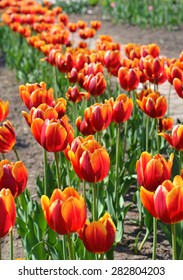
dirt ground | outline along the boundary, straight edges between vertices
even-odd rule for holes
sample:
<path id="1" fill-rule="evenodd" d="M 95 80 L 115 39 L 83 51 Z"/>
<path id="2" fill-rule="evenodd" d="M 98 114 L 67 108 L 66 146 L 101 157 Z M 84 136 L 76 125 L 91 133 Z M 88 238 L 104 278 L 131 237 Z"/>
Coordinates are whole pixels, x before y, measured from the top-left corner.
<path id="1" fill-rule="evenodd" d="M 28 170 L 29 176 L 27 187 L 30 191 L 31 195 L 36 195 L 36 178 L 38 173 L 40 173 L 43 167 L 42 154 L 42 149 L 35 142 L 25 121 L 21 113 L 21 111 L 26 109 L 19 96 L 18 89 L 19 83 L 16 79 L 15 73 L 6 67 L 3 57 L 1 55 L 0 60 L 0 98 L 4 100 L 8 99 L 10 102 L 10 113 L 8 118 L 14 126 L 17 134 L 17 140 L 16 147 L 21 159 L 22 159 Z M 161 54 L 170 57 L 178 57 L 183 48 L 183 30 L 179 29 L 175 31 L 169 31 L 165 29 L 143 30 L 138 27 L 126 25 L 116 25 L 109 21 L 105 21 L 101 19 L 101 11 L 97 8 L 91 9 L 89 14 L 83 15 L 69 15 L 69 19 L 74 22 L 81 18 L 88 22 L 97 19 L 102 21 L 102 26 L 98 33 L 112 36 L 114 41 L 119 42 L 123 45 L 129 43 L 137 43 L 141 44 L 156 43 L 161 47 Z M 135 239 L 140 229 L 132 223 L 130 220 L 137 216 L 137 210 L 135 204 L 129 209 L 124 227 L 124 235 L 120 245 L 118 245 L 115 251 L 115 259 L 128 260 L 140 260 L 151 259 L 152 243 L 152 237 L 151 235 L 140 253 L 134 252 Z M 171 259 L 171 249 L 163 234 L 158 233 L 157 259 Z M 22 248 L 21 241 L 14 230 L 14 258 L 24 257 L 24 253 Z M 4 260 L 9 258 L 8 246 L 9 244 L 9 238 L 8 236 L 2 240 L 2 254 Z M 175 117 L 181 117 L 182 115 L 181 107 L 176 107 L 182 105 L 178 104 L 174 96 L 173 96 L 172 111 Z M 6 157 L 16 161 L 14 154 L 10 154 Z M 166 95 L 167 93 L 166 85 L 163 89 Z M 140 240 L 143 238 L 144 230 L 140 236 Z M 131 200 L 127 196 L 127 200 Z"/>

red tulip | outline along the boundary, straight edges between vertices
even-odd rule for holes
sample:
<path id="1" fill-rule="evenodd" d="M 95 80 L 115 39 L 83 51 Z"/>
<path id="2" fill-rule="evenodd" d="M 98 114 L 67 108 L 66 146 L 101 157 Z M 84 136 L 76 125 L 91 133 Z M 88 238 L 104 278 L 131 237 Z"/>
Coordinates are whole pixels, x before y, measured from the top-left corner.
<path id="1" fill-rule="evenodd" d="M 156 92 L 150 89 L 146 89 L 148 90 L 142 90 L 138 96 L 137 94 L 137 98 L 136 100 L 139 107 L 145 114 L 152 118 L 163 118 L 167 110 L 168 106 L 165 96 L 159 94 L 161 93 L 157 92 Z"/>
<path id="2" fill-rule="evenodd" d="M 127 121 L 130 117 L 133 109 L 133 103 L 132 99 L 128 97 L 128 96 L 124 94 L 120 94 L 116 99 L 114 102 L 112 99 L 111 99 L 113 111 L 112 112 L 112 121 L 116 123 L 119 123 Z"/>
<path id="3" fill-rule="evenodd" d="M 47 151 L 50 152 L 54 152 L 63 151 L 67 146 L 67 145 L 71 143 L 74 137 L 73 129 L 69 122 L 67 115 L 66 115 L 59 119 L 50 119 L 52 120 L 46 119 L 45 121 L 40 118 L 37 118 L 32 121 L 31 128 L 33 135 L 38 143 Z"/>
<path id="4" fill-rule="evenodd" d="M 2 189 L 0 192 L 0 210 L 1 208 L 0 215 L 0 238 L 4 237 L 5 236 L 11 231 L 14 226 L 16 222 L 16 207 L 13 195 L 9 189 Z"/>
<path id="5" fill-rule="evenodd" d="M 9 101 L 8 100 L 4 103 L 0 98 L 0 122 L 2 122 L 7 118 L 9 111 Z"/>
<path id="6" fill-rule="evenodd" d="M 118 71 L 118 77 L 120 84 L 123 89 L 128 91 L 136 89 L 138 87 L 140 80 L 140 70 L 137 68 L 129 69 L 126 67 L 120 67 Z"/>
<path id="7" fill-rule="evenodd" d="M 11 192 L 14 197 L 19 196 L 24 190 L 26 186 L 28 177 L 28 173 L 27 170 L 22 161 L 18 161 L 15 163 L 11 162 L 8 160 L 2 160 L 0 163 L 0 190 L 4 189 L 2 188 L 6 188 L 10 189 Z"/>
<path id="8" fill-rule="evenodd" d="M 107 213 L 105 213 L 104 216 L 97 221 L 94 221 L 90 223 L 86 223 L 82 230 L 79 233 L 80 238 L 82 239 L 83 243 L 87 250 L 93 253 L 101 254 L 105 253 L 110 250 L 115 240 L 116 230 L 116 228 L 112 220 L 110 215 Z"/>
<path id="9" fill-rule="evenodd" d="M 165 180 L 161 185 L 159 185 L 155 192 L 151 192 L 146 189 L 143 187 L 140 188 L 140 195 L 142 203 L 144 206 L 152 216 L 160 220 L 165 223 L 169 224 L 173 224 L 179 222 L 183 219 L 183 180 L 181 176 L 178 175 L 174 177 L 173 182 L 169 180 Z"/>
<path id="10" fill-rule="evenodd" d="M 89 76 L 85 76 L 85 77 L 84 81 L 83 86 L 91 95 L 95 96 L 99 96 L 103 94 L 105 92 L 107 84 L 103 74 L 100 72 L 95 75 L 91 74 Z"/>
<path id="11" fill-rule="evenodd" d="M 180 98 L 183 98 L 183 79 L 182 81 L 178 78 L 174 78 L 173 82 L 173 86 L 174 86 L 176 92 Z"/>
<path id="12" fill-rule="evenodd" d="M 171 154 L 170 159 L 167 161 L 162 155 L 158 154 L 154 156 L 153 156 L 147 152 L 143 152 L 141 155 L 139 161 L 138 159 L 136 163 L 137 181 L 139 186 L 142 186 L 149 191 L 155 191 L 158 186 L 164 181 L 170 179 L 173 162 L 173 154 Z"/>
<path id="13" fill-rule="evenodd" d="M 110 159 L 108 154 L 105 148 L 100 145 L 97 141 L 95 141 L 92 135 L 91 135 L 85 138 L 80 137 L 75 139 L 74 139 L 71 145 L 71 149 L 68 153 L 68 155 L 72 164 L 74 170 L 79 178 L 82 180 L 93 183 L 102 181 L 108 174 L 110 166 Z"/>
<path id="14" fill-rule="evenodd" d="M 84 225 L 86 221 L 86 205 L 84 199 L 75 189 L 71 187 L 66 187 L 63 192 L 59 189 L 54 190 L 50 199 L 44 194 L 41 198 L 41 203 L 45 218 L 50 228 L 58 233 L 58 234 L 63 235 L 79 231 Z"/>
<path id="15" fill-rule="evenodd" d="M 176 124 L 172 130 L 172 131 L 171 135 L 170 135 L 166 133 L 159 133 L 159 135 L 164 137 L 173 148 L 177 150 L 183 151 L 183 125 L 178 125 L 180 124 L 177 125 Z"/>
<path id="16" fill-rule="evenodd" d="M 10 121 L 8 121 L 8 120 L 4 122 L 2 126 L 0 126 L 0 152 L 3 153 L 7 153 L 12 149 L 16 142 L 16 136 L 15 131 Z"/>

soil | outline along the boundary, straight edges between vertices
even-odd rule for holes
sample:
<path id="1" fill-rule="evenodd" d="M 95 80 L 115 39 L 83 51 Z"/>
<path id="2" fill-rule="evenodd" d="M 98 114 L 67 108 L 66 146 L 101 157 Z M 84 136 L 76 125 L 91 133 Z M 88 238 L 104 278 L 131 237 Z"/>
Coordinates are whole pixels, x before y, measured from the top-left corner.
<path id="1" fill-rule="evenodd" d="M 6 66 L 3 56 L 0 56 L 0 98 L 3 100 L 9 100 L 10 104 L 10 112 L 8 118 L 12 123 L 15 129 L 17 136 L 17 140 L 16 147 L 20 157 L 23 161 L 29 172 L 29 176 L 27 186 L 32 196 L 36 196 L 36 178 L 38 173 L 42 172 L 43 165 L 42 154 L 42 149 L 36 143 L 21 113 L 21 111 L 26 109 L 19 96 L 18 87 L 21 83 L 16 80 L 16 74 Z M 165 28 L 161 29 L 141 29 L 136 26 L 132 26 L 125 24 L 116 25 L 109 20 L 103 20 L 101 17 L 101 10 L 97 7 L 90 9 L 90 12 L 82 16 L 74 14 L 69 16 L 70 21 L 76 21 L 81 18 L 85 21 L 90 22 L 90 20 L 101 20 L 102 24 L 101 28 L 98 33 L 112 36 L 115 42 L 119 42 L 123 45 L 129 43 L 137 43 L 142 44 L 157 43 L 161 49 L 161 55 L 164 55 L 170 58 L 178 58 L 183 48 L 183 43 L 182 28 L 178 29 L 175 31 L 169 31 Z M 139 233 L 139 227 L 132 222 L 132 219 L 137 218 L 138 212 L 135 203 L 134 203 L 127 214 L 124 226 L 124 235 L 122 240 L 115 250 L 115 259 L 128 260 L 140 260 L 151 259 L 152 255 L 152 236 L 150 235 L 142 250 L 139 252 L 134 251 L 137 234 Z M 171 259 L 171 249 L 168 242 L 159 230 L 157 249 L 157 259 L 162 259 L 166 260 Z M 14 254 L 15 258 L 19 258 L 24 257 L 24 253 L 20 239 L 14 228 Z M 172 115 L 176 118 L 182 118 L 182 114 L 181 105 L 178 98 L 174 95 L 172 95 L 172 104 L 171 109 Z M 3 259 L 9 259 L 9 253 L 7 247 L 9 244 L 9 238 L 8 236 L 2 239 L 2 251 Z M 14 154 L 9 153 L 6 158 L 16 161 Z M 168 93 L 168 85 L 163 85 L 162 90 L 164 94 Z M 138 240 L 141 241 L 145 233 L 143 227 L 142 232 Z M 126 202 L 131 201 L 132 192 L 126 198 Z"/>

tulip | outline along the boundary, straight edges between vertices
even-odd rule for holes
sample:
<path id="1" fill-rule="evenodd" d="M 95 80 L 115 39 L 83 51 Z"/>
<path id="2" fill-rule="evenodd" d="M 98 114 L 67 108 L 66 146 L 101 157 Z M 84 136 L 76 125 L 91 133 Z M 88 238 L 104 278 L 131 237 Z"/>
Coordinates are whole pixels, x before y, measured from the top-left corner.
<path id="1" fill-rule="evenodd" d="M 8 120 L 4 122 L 2 126 L 0 126 L 0 152 L 3 153 L 8 153 L 14 146 L 16 142 L 16 136 L 15 131 L 10 121 L 8 121 Z"/>
<path id="2" fill-rule="evenodd" d="M 160 136 L 164 137 L 173 148 L 180 151 L 183 151 L 183 125 L 179 124 L 177 126 L 176 124 L 172 130 L 172 131 L 171 135 L 170 135 L 166 133 L 159 133 Z"/>
<path id="3" fill-rule="evenodd" d="M 167 118 L 159 119 L 159 123 L 158 130 L 159 133 L 164 131 L 165 130 L 171 130 L 173 125 L 174 120 L 170 117 Z"/>
<path id="4" fill-rule="evenodd" d="M 147 152 L 143 152 L 140 157 L 141 158 L 137 160 L 136 165 L 137 179 L 138 185 L 142 186 L 149 191 L 155 191 L 158 186 L 164 181 L 170 179 L 174 157 L 172 153 L 167 161 L 162 155 L 158 154 L 155 154 L 157 155 L 153 156 Z"/>
<path id="5" fill-rule="evenodd" d="M 86 92 L 80 92 L 77 86 L 73 86 L 75 87 L 69 87 L 67 92 L 66 93 L 66 98 L 71 101 L 75 103 L 81 102 L 80 101 L 84 98 L 89 98 L 89 94 Z"/>
<path id="6" fill-rule="evenodd" d="M 55 106 L 50 106 L 45 103 L 42 104 L 37 107 L 38 108 L 32 107 L 29 114 L 27 112 L 23 111 L 22 110 L 22 115 L 23 115 L 28 125 L 31 127 L 31 124 L 34 119 L 39 118 L 44 119 L 42 120 L 50 119 L 48 120 L 54 119 L 52 118 L 58 119 L 63 117 L 66 111 L 66 107 L 67 103 L 66 99 L 62 98 L 58 98 L 53 104 Z"/>
<path id="7" fill-rule="evenodd" d="M 59 119 L 50 119 L 52 120 L 46 119 L 45 121 L 40 118 L 37 118 L 32 121 L 31 128 L 33 135 L 36 140 L 46 151 L 50 152 L 54 152 L 63 151 L 67 146 L 67 145 L 71 143 L 74 137 L 73 129 L 69 122 L 67 115 L 66 115 Z"/>
<path id="8" fill-rule="evenodd" d="M 0 210 L 1 208 L 0 215 L 0 238 L 1 238 L 5 236 L 11 231 L 14 226 L 16 222 L 16 207 L 13 195 L 9 189 L 5 189 L 3 188 L 0 192 Z"/>
<path id="9" fill-rule="evenodd" d="M 74 170 L 79 178 L 88 182 L 93 183 L 102 181 L 108 174 L 110 166 L 110 159 L 108 154 L 105 148 L 101 146 L 98 142 L 93 139 L 95 138 L 91 135 L 85 138 L 80 137 L 75 139 L 74 139 L 71 145 L 71 149 L 68 153 L 68 155 L 72 164 Z"/>
<path id="10" fill-rule="evenodd" d="M 148 190 L 142 186 L 140 189 L 140 195 L 142 203 L 144 206 L 152 216 L 160 220 L 164 223 L 171 224 L 177 223 L 183 220 L 183 180 L 181 176 L 177 175 L 173 178 L 173 182 L 169 181 L 171 180 L 166 180 L 159 185 L 155 191 L 156 192 L 152 192 Z"/>
<path id="11" fill-rule="evenodd" d="M 112 112 L 112 121 L 116 123 L 119 123 L 127 121 L 130 117 L 133 109 L 133 103 L 132 99 L 128 97 L 128 96 L 124 94 L 120 94 L 116 99 L 114 102 L 112 99 L 111 99 L 113 111 Z"/>
<path id="12" fill-rule="evenodd" d="M 180 98 L 183 98 L 183 79 L 182 81 L 178 78 L 174 78 L 173 82 L 173 86 L 174 86 L 176 92 Z"/>
<path id="13" fill-rule="evenodd" d="M 83 86 L 91 95 L 95 96 L 99 96 L 103 94 L 105 94 L 104 93 L 106 89 L 107 84 L 103 74 L 99 72 L 95 75 L 91 74 L 89 76 L 85 76 L 85 77 L 84 81 Z"/>
<path id="14" fill-rule="evenodd" d="M 4 103 L 0 98 L 0 122 L 3 122 L 6 118 L 8 116 L 9 110 L 9 101 L 8 100 Z"/>
<path id="15" fill-rule="evenodd" d="M 92 28 L 96 30 L 96 31 L 100 29 L 101 25 L 101 21 L 96 21 L 98 20 L 94 21 L 90 21 L 90 24 Z"/>
<path id="16" fill-rule="evenodd" d="M 93 253 L 99 254 L 103 254 L 110 250 L 115 240 L 116 230 L 116 228 L 109 213 L 105 213 L 104 216 L 97 221 L 94 221 L 90 223 L 88 222 L 84 225 L 83 229 L 79 232 L 79 235 L 83 243 L 87 250 Z"/>
<path id="17" fill-rule="evenodd" d="M 126 67 L 120 67 L 118 71 L 118 76 L 119 82 L 120 84 L 123 89 L 128 91 L 136 89 L 138 87 L 140 80 L 140 72 L 138 68 L 129 69 Z"/>
<path id="18" fill-rule="evenodd" d="M 84 225 L 86 221 L 86 205 L 84 199 L 75 189 L 71 187 L 66 187 L 63 192 L 59 189 L 55 189 L 52 194 L 50 200 L 45 194 L 41 198 L 41 204 L 44 214 L 46 220 L 50 228 L 55 231 L 60 235 L 64 235 L 75 232 L 79 231 Z"/>
<path id="19" fill-rule="evenodd" d="M 24 190 L 26 186 L 28 177 L 28 173 L 27 170 L 22 161 L 18 161 L 15 163 L 11 162 L 8 160 L 2 160 L 0 163 L 0 190 L 4 189 L 2 188 L 6 188 L 10 189 L 11 192 L 14 197 L 16 197 L 20 195 Z"/>
<path id="20" fill-rule="evenodd" d="M 179 62 L 172 64 L 168 67 L 166 69 L 167 80 L 168 80 L 170 84 L 173 84 L 174 79 L 176 78 L 180 80 L 181 81 L 183 81 L 183 72 L 180 65 L 177 63 Z"/>
<path id="21" fill-rule="evenodd" d="M 141 46 L 141 55 L 142 57 L 146 57 L 146 56 L 150 55 L 154 58 L 158 57 L 160 52 L 160 47 L 156 44 L 147 44 L 149 45 L 145 45 Z"/>
<path id="22" fill-rule="evenodd" d="M 138 44 L 134 44 L 130 43 L 124 46 L 124 52 L 127 57 L 131 60 L 134 60 L 132 59 L 136 58 L 140 59 L 141 55 L 140 56 L 141 46 Z"/>
<path id="23" fill-rule="evenodd" d="M 40 82 L 40 84 L 37 83 L 33 84 L 20 85 L 19 88 L 19 93 L 22 100 L 26 106 L 29 110 L 33 107 L 38 107 L 40 104 L 45 103 L 50 106 L 52 106 L 54 100 L 53 93 L 53 89 L 51 88 L 47 90 L 46 87 L 46 83 L 44 82 Z"/>
<path id="24" fill-rule="evenodd" d="M 78 27 L 77 23 L 71 22 L 69 22 L 67 26 L 68 26 L 68 28 L 71 33 L 75 33 L 76 32 Z"/>
<path id="25" fill-rule="evenodd" d="M 137 98 L 136 100 L 139 107 L 145 114 L 152 118 L 162 118 L 165 114 L 167 110 L 168 106 L 167 102 L 165 97 L 159 94 L 161 93 L 157 92 L 156 92 L 150 89 L 146 89 L 148 90 L 142 90 L 138 96 L 137 94 Z"/>

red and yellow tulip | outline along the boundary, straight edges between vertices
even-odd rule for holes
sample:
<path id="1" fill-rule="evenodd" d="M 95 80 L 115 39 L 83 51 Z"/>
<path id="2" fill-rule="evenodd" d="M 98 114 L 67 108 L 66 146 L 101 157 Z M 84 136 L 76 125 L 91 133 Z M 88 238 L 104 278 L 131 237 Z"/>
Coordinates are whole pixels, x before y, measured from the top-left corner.
<path id="1" fill-rule="evenodd" d="M 183 219 L 183 180 L 181 176 L 178 175 L 174 177 L 173 182 L 169 180 L 165 180 L 162 184 L 158 186 L 154 193 L 148 190 L 143 187 L 140 188 L 140 195 L 142 203 L 144 206 L 152 216 L 160 220 L 165 223 L 169 224 L 173 224 L 179 222 Z"/>
<path id="2" fill-rule="evenodd" d="M 108 154 L 105 148 L 100 145 L 94 138 L 91 134 L 90 136 L 86 137 L 87 138 L 78 137 L 74 139 L 71 145 L 71 149 L 68 153 L 68 155 L 72 164 L 74 170 L 79 178 L 82 180 L 93 183 L 102 181 L 108 174 L 110 166 L 110 159 Z"/>
<path id="3" fill-rule="evenodd" d="M 18 161 L 14 163 L 9 161 L 10 160 L 2 160 L 0 163 L 0 190 L 4 189 L 2 188 L 6 188 L 10 189 L 11 192 L 14 197 L 16 197 L 20 195 L 24 190 L 26 186 L 28 178 L 28 173 L 26 168 L 22 161 Z"/>
<path id="4" fill-rule="evenodd" d="M 0 192 L 0 210 L 1 208 L 0 215 L 0 238 L 1 238 L 5 236 L 11 231 L 14 226 L 16 222 L 16 207 L 13 195 L 9 189 L 5 189 L 3 188 Z"/>
<path id="5" fill-rule="evenodd" d="M 59 189 L 55 189 L 51 195 L 50 200 L 45 194 L 41 198 L 41 204 L 44 214 L 46 220 L 50 228 L 58 233 L 58 234 L 63 235 L 79 231 L 84 225 L 86 221 L 86 205 L 84 199 L 75 189 L 71 187 L 66 187 L 63 192 Z"/>
<path id="6" fill-rule="evenodd" d="M 7 153 L 12 149 L 16 142 L 16 136 L 15 131 L 10 121 L 8 120 L 4 122 L 2 126 L 0 126 L 0 152 L 3 153 Z"/>
<path id="7" fill-rule="evenodd" d="M 101 218 L 97 221 L 92 221 L 91 223 L 87 222 L 79 233 L 80 238 L 82 239 L 83 243 L 87 250 L 93 253 L 100 254 L 106 253 L 106 252 L 110 250 L 115 240 L 116 230 L 116 228 L 109 213 L 105 213 L 102 218 Z"/>
<path id="8" fill-rule="evenodd" d="M 0 122 L 2 122 L 7 118 L 9 111 L 9 103 L 8 99 L 6 102 L 3 102 L 0 98 Z"/>
<path id="9" fill-rule="evenodd" d="M 170 135 L 166 133 L 159 133 L 160 136 L 164 137 L 173 148 L 180 151 L 183 151 L 183 125 L 179 124 L 177 124 L 177 126 L 176 124 L 172 130 L 171 135 Z"/>
<path id="10" fill-rule="evenodd" d="M 172 153 L 170 157 L 167 161 L 161 154 L 155 154 L 157 155 L 153 156 L 147 152 L 142 152 L 141 157 L 137 160 L 136 164 L 137 180 L 139 186 L 142 186 L 149 191 L 155 191 L 158 186 L 164 181 L 170 179 L 173 162 L 174 157 Z"/>

